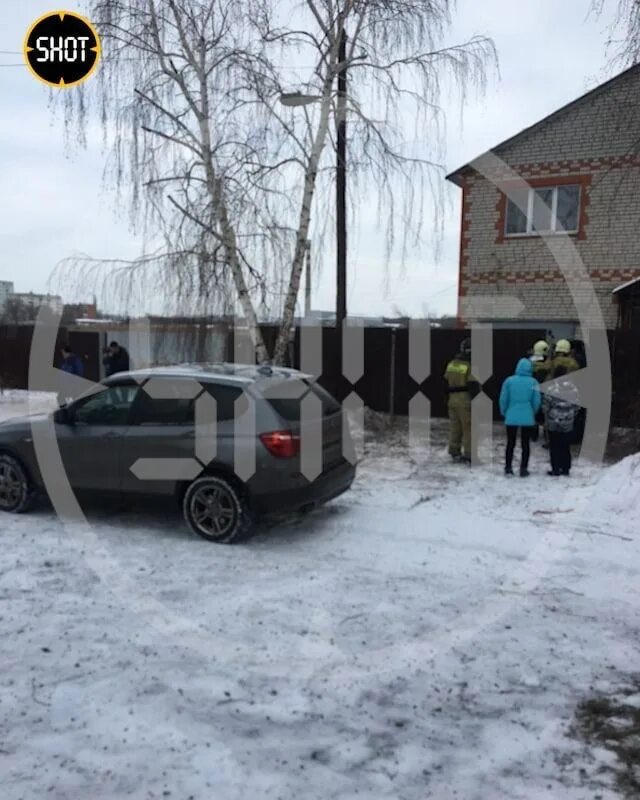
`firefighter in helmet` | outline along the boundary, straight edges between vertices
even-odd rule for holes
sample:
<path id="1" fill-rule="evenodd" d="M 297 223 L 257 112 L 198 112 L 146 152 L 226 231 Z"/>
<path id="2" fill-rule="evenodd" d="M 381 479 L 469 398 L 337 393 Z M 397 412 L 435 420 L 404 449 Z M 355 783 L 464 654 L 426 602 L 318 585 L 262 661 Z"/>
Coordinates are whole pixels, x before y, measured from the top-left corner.
<path id="1" fill-rule="evenodd" d="M 550 366 L 549 353 L 549 344 L 544 340 L 539 340 L 534 345 L 532 354 L 530 357 L 533 367 L 533 375 L 539 383 L 544 383 L 549 375 Z"/>
<path id="2" fill-rule="evenodd" d="M 471 464 L 471 402 L 479 390 L 479 383 L 471 376 L 471 341 L 467 338 L 461 344 L 459 352 L 449 363 L 446 369 L 444 377 L 447 384 L 448 404 L 448 411 L 450 423 L 449 438 L 449 452 L 454 461 Z"/>
<path id="3" fill-rule="evenodd" d="M 546 340 L 539 340 L 534 345 L 530 358 L 533 368 L 533 376 L 539 384 L 544 383 L 550 376 L 550 363 L 549 354 L 550 346 Z M 543 413 L 540 409 L 536 416 L 536 423 L 531 432 L 531 442 L 537 442 L 539 438 L 539 425 L 542 425 L 545 443 L 547 440 L 547 432 Z"/>
<path id="4" fill-rule="evenodd" d="M 568 373 L 580 370 L 579 365 L 572 352 L 572 346 L 568 339 L 559 339 L 555 346 L 555 350 L 553 359 L 551 359 L 549 372 L 551 376 L 555 371 L 557 367 L 564 367 Z"/>

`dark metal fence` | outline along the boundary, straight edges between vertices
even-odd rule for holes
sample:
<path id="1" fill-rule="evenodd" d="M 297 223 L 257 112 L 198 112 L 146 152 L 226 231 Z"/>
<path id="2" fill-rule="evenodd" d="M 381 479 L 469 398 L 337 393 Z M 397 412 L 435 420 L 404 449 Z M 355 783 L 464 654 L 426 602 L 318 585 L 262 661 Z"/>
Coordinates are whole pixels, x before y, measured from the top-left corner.
<path id="1" fill-rule="evenodd" d="M 640 429 L 640 331 L 627 330 L 609 331 L 609 341 L 612 363 L 613 390 L 612 405 L 612 425 Z"/>
<path id="2" fill-rule="evenodd" d="M 30 325 L 5 325 L 0 327 L 0 387 L 5 388 L 26 389 L 28 384 L 29 361 L 34 328 Z M 60 329 L 57 336 L 56 349 L 56 354 L 59 354 L 59 347 L 66 339 L 66 329 Z"/>
<path id="3" fill-rule="evenodd" d="M 459 329 L 431 329 L 431 375 L 419 384 L 409 375 L 409 332 L 407 328 L 369 327 L 363 328 L 364 348 L 364 368 L 362 377 L 353 385 L 343 376 L 338 355 L 338 335 L 335 328 L 323 327 L 321 331 L 323 359 L 323 367 L 319 382 L 342 402 L 351 392 L 356 392 L 368 408 L 375 411 L 407 415 L 411 398 L 420 390 L 431 400 L 432 415 L 439 417 L 447 416 L 447 398 L 445 390 L 444 373 L 449 360 L 455 356 L 463 339 L 470 336 L 470 332 Z M 483 390 L 494 400 L 497 414 L 497 400 L 502 382 L 514 372 L 517 361 L 525 355 L 541 334 L 535 330 L 495 330 L 493 334 L 493 375 L 484 385 Z M 291 366 L 300 368 L 300 329 L 295 334 Z M 265 341 L 268 347 L 275 338 L 276 330 L 265 328 Z M 229 357 L 233 352 L 233 339 L 229 343 Z"/>
<path id="4" fill-rule="evenodd" d="M 33 325 L 0 326 L 0 387 L 5 388 L 26 389 L 29 382 L 29 362 L 34 329 Z M 85 375 L 88 379 L 98 381 L 100 377 L 100 334 L 93 331 L 70 331 L 65 328 L 59 328 L 56 335 L 54 366 L 59 366 L 61 359 L 60 347 L 67 342 L 74 352 L 83 359 Z"/>
<path id="5" fill-rule="evenodd" d="M 417 384 L 409 375 L 409 331 L 405 328 L 364 328 L 364 369 L 362 377 L 353 385 L 341 374 L 337 333 L 334 328 L 322 327 L 321 332 L 323 347 L 323 367 L 319 381 L 341 401 L 352 392 L 357 392 L 366 406 L 375 411 L 407 415 L 411 398 L 420 390 L 431 400 L 432 414 L 437 417 L 446 416 L 446 397 L 443 376 L 447 363 L 457 352 L 462 339 L 470 335 L 468 331 L 453 329 L 431 329 L 431 374 L 423 383 Z M 617 426 L 640 428 L 640 333 L 636 331 L 613 331 L 608 333 L 612 360 L 613 400 L 612 423 Z M 493 376 L 483 385 L 483 390 L 493 401 L 497 413 L 497 400 L 502 382 L 513 372 L 518 361 L 539 337 L 539 330 L 494 330 L 492 334 L 493 346 Z M 28 368 L 33 326 L 0 326 L 0 386 L 24 389 L 28 386 Z M 86 377 L 94 381 L 100 377 L 101 332 L 62 329 L 57 334 L 55 366 L 60 362 L 59 346 L 66 341 L 84 361 Z M 300 332 L 298 328 L 291 350 L 290 366 L 300 367 Z M 266 346 L 272 346 L 276 335 L 275 327 L 264 327 Z M 234 333 L 229 329 L 227 340 L 227 358 L 233 361 Z"/>

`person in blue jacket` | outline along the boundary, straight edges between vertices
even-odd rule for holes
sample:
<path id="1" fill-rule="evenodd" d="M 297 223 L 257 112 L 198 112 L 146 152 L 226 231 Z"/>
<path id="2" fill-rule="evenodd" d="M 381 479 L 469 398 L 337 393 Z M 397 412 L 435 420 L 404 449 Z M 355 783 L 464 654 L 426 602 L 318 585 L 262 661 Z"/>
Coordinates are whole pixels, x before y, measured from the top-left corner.
<path id="1" fill-rule="evenodd" d="M 84 366 L 81 359 L 75 354 L 68 345 L 64 345 L 61 349 L 62 357 L 62 362 L 60 368 L 63 372 L 69 373 L 80 377 L 84 377 Z"/>
<path id="2" fill-rule="evenodd" d="M 530 440 L 536 416 L 541 406 L 541 395 L 538 382 L 533 376 L 533 365 L 529 359 L 523 358 L 518 363 L 515 374 L 507 379 L 503 384 L 499 400 L 500 411 L 505 420 L 507 431 L 507 441 L 505 474 L 513 476 L 513 458 L 518 434 L 520 430 L 522 451 L 520 470 L 521 477 L 527 477 L 530 452 Z"/>
<path id="3" fill-rule="evenodd" d="M 68 345 L 63 345 L 61 349 L 62 359 L 59 369 L 63 372 L 81 377 L 84 377 L 84 365 L 81 358 L 74 353 Z M 67 402 L 68 398 L 67 394 L 64 390 L 64 382 L 63 389 L 58 396 L 58 404 L 62 405 Z"/>

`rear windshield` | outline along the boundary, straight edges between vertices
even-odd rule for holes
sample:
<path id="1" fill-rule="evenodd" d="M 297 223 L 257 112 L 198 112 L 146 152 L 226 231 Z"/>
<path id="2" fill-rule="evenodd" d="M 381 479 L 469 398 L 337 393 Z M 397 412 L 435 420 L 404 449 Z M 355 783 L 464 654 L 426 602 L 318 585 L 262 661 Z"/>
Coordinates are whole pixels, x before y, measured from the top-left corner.
<path id="1" fill-rule="evenodd" d="M 321 400 L 323 417 L 331 416 L 337 413 L 341 410 L 340 404 L 325 390 L 317 384 L 305 380 L 301 381 L 307 388 L 302 397 L 265 397 L 274 410 L 285 420 L 299 423 L 301 414 L 301 403 L 302 399 L 312 393 Z M 285 394 L 284 385 L 280 384 L 277 388 L 271 389 L 270 394 Z"/>

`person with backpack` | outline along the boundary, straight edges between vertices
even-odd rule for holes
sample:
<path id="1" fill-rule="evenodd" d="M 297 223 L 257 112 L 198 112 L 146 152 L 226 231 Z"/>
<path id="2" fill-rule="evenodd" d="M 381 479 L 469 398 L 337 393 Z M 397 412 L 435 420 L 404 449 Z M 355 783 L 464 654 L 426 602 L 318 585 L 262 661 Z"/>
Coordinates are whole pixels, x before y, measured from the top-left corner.
<path id="1" fill-rule="evenodd" d="M 547 473 L 551 476 L 569 476 L 572 464 L 571 445 L 573 438 L 575 425 L 579 410 L 579 395 L 578 390 L 574 383 L 567 377 L 568 371 L 565 366 L 557 366 L 553 374 L 554 384 L 546 391 L 543 403 L 549 434 L 549 447 L 551 470 Z"/>
<path id="2" fill-rule="evenodd" d="M 505 420 L 507 431 L 507 442 L 505 468 L 505 475 L 513 475 L 513 458 L 518 435 L 520 431 L 521 445 L 522 449 L 520 467 L 520 477 L 529 477 L 528 467 L 530 455 L 530 441 L 537 414 L 542 404 L 541 394 L 538 382 L 533 376 L 533 366 L 529 358 L 521 358 L 517 365 L 515 374 L 505 380 L 502 387 L 499 400 L 500 411 Z"/>

